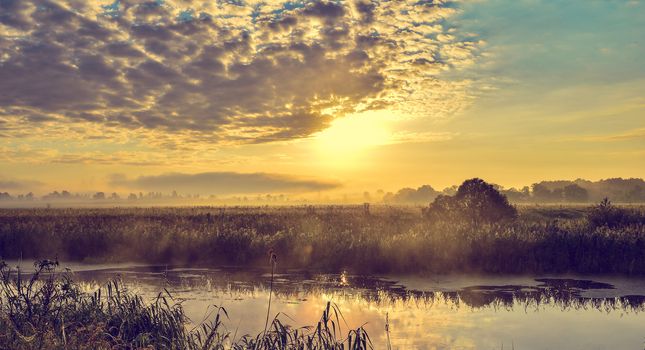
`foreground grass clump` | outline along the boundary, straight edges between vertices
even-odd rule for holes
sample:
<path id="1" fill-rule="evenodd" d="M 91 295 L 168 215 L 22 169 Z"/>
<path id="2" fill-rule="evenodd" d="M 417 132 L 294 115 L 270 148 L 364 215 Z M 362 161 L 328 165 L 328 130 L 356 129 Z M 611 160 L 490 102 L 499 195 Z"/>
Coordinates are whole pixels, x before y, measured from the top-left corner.
<path id="1" fill-rule="evenodd" d="M 594 207 L 533 206 L 517 208 L 517 218 L 494 222 L 467 219 L 463 220 L 458 216 L 446 218 L 423 215 L 420 207 L 397 207 L 373 206 L 367 210 L 362 206 L 307 207 L 169 208 L 57 209 L 0 209 L 0 256 L 6 259 L 35 259 L 54 256 L 67 260 L 102 262 L 132 261 L 150 263 L 249 265 L 265 265 L 266 251 L 273 250 L 281 257 L 281 266 L 334 271 L 345 269 L 357 272 L 426 272 L 557 273 L 561 272 L 645 274 L 645 209 L 641 207 L 619 207 L 607 203 Z"/>
<path id="2" fill-rule="evenodd" d="M 186 349 L 190 350 L 229 349 L 321 349 L 367 349 L 372 347 L 368 336 L 362 327 L 348 332 L 345 337 L 340 338 L 339 311 L 335 306 L 328 303 L 317 326 L 296 329 L 284 324 L 276 317 L 265 331 L 255 337 L 245 336 L 234 340 L 222 323 L 227 314 L 223 308 L 218 308 L 213 320 L 191 328 L 180 303 L 170 303 L 171 295 L 160 295 L 151 303 L 145 303 L 140 296 L 129 293 L 117 280 L 92 294 L 84 293 L 66 274 L 60 275 L 54 271 L 58 263 L 46 260 L 35 264 L 37 270 L 29 276 L 10 270 L 4 261 L 0 261 L 0 349 Z M 257 317 L 263 317 L 260 309 Z"/>

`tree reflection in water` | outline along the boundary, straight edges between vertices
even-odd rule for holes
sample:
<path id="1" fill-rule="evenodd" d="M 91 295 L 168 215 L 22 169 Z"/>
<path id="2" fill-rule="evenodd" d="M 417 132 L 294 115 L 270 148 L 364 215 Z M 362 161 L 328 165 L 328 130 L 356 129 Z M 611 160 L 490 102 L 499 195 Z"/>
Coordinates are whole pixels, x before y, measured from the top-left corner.
<path id="1" fill-rule="evenodd" d="M 273 289 L 275 295 L 279 298 L 296 302 L 305 300 L 308 296 L 322 294 L 333 295 L 335 299 L 358 298 L 375 305 L 386 305 L 396 303 L 410 303 L 418 306 L 429 307 L 438 302 L 448 303 L 457 307 L 507 309 L 511 308 L 538 309 L 543 305 L 556 306 L 564 310 L 587 309 L 591 308 L 608 312 L 618 310 L 626 312 L 638 312 L 645 309 L 645 295 L 612 295 L 593 297 L 585 295 L 592 291 L 612 291 L 616 288 L 612 284 L 585 279 L 561 278 L 536 278 L 526 285 L 516 284 L 494 285 L 475 285 L 446 290 L 423 290 L 409 289 L 393 280 L 372 276 L 352 275 L 345 272 L 340 274 L 321 274 L 298 271 L 293 271 L 286 274 L 276 274 Z M 226 268 L 208 269 L 153 267 L 148 266 L 116 270 L 84 271 L 76 273 L 78 279 L 86 283 L 88 289 L 118 276 L 127 284 L 151 287 L 167 287 L 177 291 L 211 290 L 215 293 L 227 293 L 241 299 L 267 293 L 269 286 L 269 275 L 262 270 Z"/>

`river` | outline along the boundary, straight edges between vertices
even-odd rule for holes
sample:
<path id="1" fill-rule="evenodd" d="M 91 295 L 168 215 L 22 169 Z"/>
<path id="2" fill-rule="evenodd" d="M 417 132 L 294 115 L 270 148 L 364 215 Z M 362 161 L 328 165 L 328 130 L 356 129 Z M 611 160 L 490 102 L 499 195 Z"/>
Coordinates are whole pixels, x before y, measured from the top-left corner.
<path id="1" fill-rule="evenodd" d="M 278 314 L 281 321 L 296 326 L 313 325 L 318 321 L 327 302 L 335 303 L 342 312 L 344 330 L 364 325 L 376 349 L 386 349 L 386 315 L 389 322 L 389 338 L 394 349 L 645 349 L 645 278 L 610 276 L 486 276 L 462 275 L 402 276 L 369 276 L 346 273 L 334 274 L 311 273 L 304 271 L 283 271 L 278 268 L 274 276 L 271 316 Z M 66 268 L 87 292 L 91 292 L 115 278 L 121 279 L 129 289 L 151 301 L 166 289 L 177 302 L 181 302 L 193 325 L 212 318 L 216 306 L 224 307 L 230 317 L 224 322 L 232 336 L 255 335 L 264 329 L 271 278 L 270 271 L 258 269 L 218 268 L 200 268 L 127 264 L 102 265 L 62 263 L 62 269 Z M 18 264 L 15 260 L 10 266 L 21 265 L 21 271 L 28 272 L 34 267 L 27 263 Z"/>

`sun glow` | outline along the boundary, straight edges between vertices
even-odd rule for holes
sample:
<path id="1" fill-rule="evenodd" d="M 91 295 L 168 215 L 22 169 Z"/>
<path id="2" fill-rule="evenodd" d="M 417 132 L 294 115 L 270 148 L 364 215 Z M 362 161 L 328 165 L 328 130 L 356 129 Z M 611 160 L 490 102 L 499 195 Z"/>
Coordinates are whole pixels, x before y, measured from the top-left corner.
<path id="1" fill-rule="evenodd" d="M 390 141 L 391 133 L 388 129 L 386 119 L 384 115 L 376 112 L 369 112 L 336 119 L 330 127 L 316 135 L 315 140 L 319 149 L 323 153 L 337 157 L 340 156 L 351 156 L 377 146 L 388 144 Z"/>

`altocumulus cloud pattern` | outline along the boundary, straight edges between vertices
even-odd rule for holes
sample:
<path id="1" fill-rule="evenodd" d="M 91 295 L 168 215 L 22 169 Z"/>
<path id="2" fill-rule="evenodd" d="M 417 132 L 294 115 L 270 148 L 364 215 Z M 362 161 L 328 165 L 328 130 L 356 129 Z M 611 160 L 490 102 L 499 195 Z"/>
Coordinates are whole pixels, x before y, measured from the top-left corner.
<path id="1" fill-rule="evenodd" d="M 24 137 L 64 131 L 82 137 L 98 129 L 137 131 L 153 141 L 155 134 L 172 135 L 183 142 L 206 142 L 213 144 L 283 141 L 306 137 L 327 127 L 331 120 L 351 113 L 379 109 L 400 110 L 415 116 L 443 117 L 463 108 L 469 101 L 469 81 L 443 78 L 445 72 L 459 70 L 472 64 L 481 50 L 482 42 L 452 25 L 451 20 L 459 10 L 456 3 L 445 1 L 255 1 L 248 0 L 174 1 L 132 1 L 52 0 L 48 1 L 0 0 L 0 137 Z M 163 147 L 174 147 L 168 141 Z"/>

